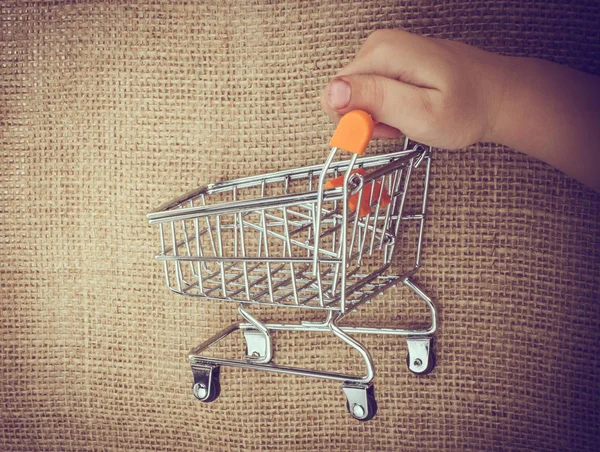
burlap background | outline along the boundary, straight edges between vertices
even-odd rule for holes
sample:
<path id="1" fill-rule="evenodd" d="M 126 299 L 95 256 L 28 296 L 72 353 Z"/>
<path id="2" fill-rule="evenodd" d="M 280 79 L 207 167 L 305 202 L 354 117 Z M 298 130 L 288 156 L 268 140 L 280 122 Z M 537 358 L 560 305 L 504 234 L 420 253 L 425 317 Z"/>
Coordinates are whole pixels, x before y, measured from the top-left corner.
<path id="1" fill-rule="evenodd" d="M 318 106 L 318 94 L 335 70 L 350 60 L 371 30 L 398 26 L 422 34 L 456 39 L 505 54 L 538 56 L 596 74 L 600 73 L 600 7 L 596 1 L 546 2 L 487 1 L 401 2 L 290 2 L 278 4 L 147 0 L 138 2 L 2 2 L 0 21 L 0 219 L 1 260 L 0 443 L 4 449 L 314 450 L 594 450 L 600 423 L 599 318 L 600 196 L 541 163 L 501 147 L 482 145 L 467 151 L 439 151 L 435 155 L 423 266 L 418 279 L 439 302 L 441 321 L 436 348 L 439 365 L 430 376 L 418 378 L 406 371 L 404 341 L 382 337 L 365 339 L 376 360 L 379 413 L 373 421 L 361 424 L 347 416 L 339 383 L 223 368 L 221 397 L 210 406 L 194 401 L 186 355 L 189 348 L 235 319 L 235 306 L 201 302 L 173 295 L 164 286 L 161 270 L 152 257 L 158 248 L 158 233 L 146 223 L 145 214 L 171 197 L 210 181 L 322 162 L 333 127 Z M 351 354 L 329 337 L 278 335 L 280 361 L 340 369 L 350 367 Z M 354 321 L 366 324 L 413 322 L 398 308 L 402 290 L 393 290 L 361 312 Z M 399 143 L 375 143 L 373 149 L 393 150 Z"/>

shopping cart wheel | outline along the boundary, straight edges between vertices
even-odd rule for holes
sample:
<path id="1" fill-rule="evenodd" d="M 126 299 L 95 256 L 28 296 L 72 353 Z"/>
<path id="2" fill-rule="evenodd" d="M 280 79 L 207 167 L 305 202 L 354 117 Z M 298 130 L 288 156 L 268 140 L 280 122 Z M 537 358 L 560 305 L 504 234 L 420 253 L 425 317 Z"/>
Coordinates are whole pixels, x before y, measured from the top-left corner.
<path id="1" fill-rule="evenodd" d="M 372 384 L 364 385 L 347 383 L 342 387 L 347 399 L 346 406 L 348 411 L 353 418 L 362 421 L 367 421 L 373 418 L 377 411 L 377 405 L 374 392 L 374 387 Z"/>
<path id="2" fill-rule="evenodd" d="M 218 398 L 220 394 L 220 384 L 219 380 L 220 370 L 220 366 L 212 364 L 202 364 L 194 363 L 192 366 L 192 371 L 194 376 L 193 395 L 199 400 L 206 403 L 212 402 Z"/>
<path id="3" fill-rule="evenodd" d="M 435 356 L 433 350 L 433 337 L 418 337 L 416 338 L 408 338 L 406 339 L 408 347 L 407 364 L 410 371 L 418 375 L 425 375 L 431 372 L 435 366 Z"/>

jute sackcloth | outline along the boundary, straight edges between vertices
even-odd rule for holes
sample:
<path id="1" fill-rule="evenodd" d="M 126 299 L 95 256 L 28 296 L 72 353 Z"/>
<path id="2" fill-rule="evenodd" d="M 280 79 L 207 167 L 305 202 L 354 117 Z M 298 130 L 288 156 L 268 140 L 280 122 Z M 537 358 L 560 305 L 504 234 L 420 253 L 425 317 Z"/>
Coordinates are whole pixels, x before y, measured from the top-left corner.
<path id="1" fill-rule="evenodd" d="M 416 377 L 406 369 L 406 344 L 400 337 L 360 337 L 375 357 L 378 415 L 366 424 L 349 418 L 338 382 L 227 368 L 221 371 L 221 397 L 209 405 L 196 401 L 191 394 L 192 377 L 186 358 L 189 349 L 238 318 L 235 306 L 182 297 L 169 292 L 154 256 L 159 250 L 158 232 L 146 222 L 145 214 L 176 195 L 210 182 L 323 162 L 334 126 L 319 107 L 319 93 L 337 70 L 352 59 L 369 33 L 376 29 L 398 27 L 429 36 L 454 39 L 504 54 L 540 57 L 595 74 L 600 74 L 600 7 L 596 1 L 572 1 L 314 2 L 205 2 L 146 0 L 138 2 L 5 1 L 0 8 L 0 446 L 7 450 L 589 450 L 597 449 L 600 403 L 599 342 L 600 196 L 546 165 L 506 148 L 484 143 L 463 151 L 435 151 L 419 282 L 438 304 L 440 321 L 436 344 L 437 366 L 430 376 Z M 356 356 L 330 335 L 276 334 L 276 362 L 327 369 L 363 371 Z M 352 321 L 362 325 L 419 325 L 427 322 L 426 312 L 399 286 L 363 308 Z M 400 150 L 401 141 L 372 143 L 369 153 Z M 244 341 L 237 336 L 222 349 L 240 356 Z M 298 318 L 297 310 L 284 310 L 281 319 Z"/>

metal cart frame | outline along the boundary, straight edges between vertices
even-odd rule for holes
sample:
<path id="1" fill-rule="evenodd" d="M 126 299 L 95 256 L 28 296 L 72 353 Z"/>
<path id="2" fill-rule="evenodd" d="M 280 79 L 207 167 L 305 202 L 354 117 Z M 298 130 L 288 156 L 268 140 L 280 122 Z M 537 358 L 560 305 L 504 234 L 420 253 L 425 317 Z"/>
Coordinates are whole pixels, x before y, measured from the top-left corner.
<path id="1" fill-rule="evenodd" d="M 411 146 L 407 139 L 403 151 L 358 159 L 358 151 L 347 161 L 333 161 L 340 150 L 334 145 L 325 164 L 211 184 L 166 203 L 148 216 L 150 223 L 159 225 L 161 252 L 156 257 L 163 265 L 167 286 L 178 294 L 239 303 L 238 311 L 243 320 L 228 326 L 190 351 L 189 356 L 194 378 L 193 394 L 201 401 L 212 402 L 220 395 L 219 374 L 222 366 L 283 373 L 341 381 L 350 416 L 363 421 L 373 418 L 377 410 L 373 383 L 375 368 L 370 352 L 352 336 L 365 334 L 405 336 L 408 348 L 407 365 L 414 374 L 426 374 L 434 368 L 433 338 L 437 325 L 436 309 L 431 299 L 411 278 L 420 267 L 423 228 L 425 219 L 432 150 L 419 144 Z M 361 376 L 274 364 L 273 331 L 295 331 L 331 333 L 360 354 L 367 370 Z M 426 304 L 430 314 L 430 327 L 421 330 L 394 328 L 355 327 L 340 325 L 347 315 L 393 286 L 402 283 Z M 323 310 L 327 316 L 322 322 L 278 323 L 263 322 L 248 311 L 251 304 Z M 396 243 L 406 223 L 418 226 L 413 242 L 414 261 L 412 266 L 399 274 L 391 274 Z M 242 330 L 246 344 L 246 354 L 241 360 L 206 355 L 209 348 L 238 330 Z M 421 198 L 416 211 L 406 212 L 407 194 L 416 183 Z M 422 172 L 420 180 L 414 181 L 413 173 L 419 167 Z"/>

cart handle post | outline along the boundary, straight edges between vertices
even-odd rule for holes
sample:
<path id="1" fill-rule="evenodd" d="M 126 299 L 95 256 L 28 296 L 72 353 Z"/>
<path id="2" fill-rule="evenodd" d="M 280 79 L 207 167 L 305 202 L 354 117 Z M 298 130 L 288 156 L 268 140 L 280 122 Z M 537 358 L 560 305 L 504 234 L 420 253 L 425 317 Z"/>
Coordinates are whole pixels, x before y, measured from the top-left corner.
<path id="1" fill-rule="evenodd" d="M 354 110 L 345 114 L 341 119 L 329 143 L 331 151 L 321 170 L 318 185 L 318 196 L 316 209 L 314 213 L 314 228 L 315 232 L 314 241 L 313 273 L 318 276 L 319 268 L 319 258 L 320 220 L 326 174 L 338 150 L 343 150 L 353 153 L 345 174 L 343 183 L 344 197 L 344 218 L 347 218 L 348 190 L 348 183 L 358 155 L 363 155 L 373 134 L 375 122 L 367 112 L 360 110 Z M 342 228 L 342 258 L 344 268 L 346 260 L 346 248 L 345 243 L 346 231 Z M 320 299 L 323 294 L 319 293 Z"/>

